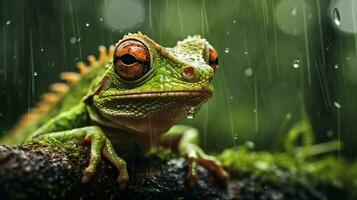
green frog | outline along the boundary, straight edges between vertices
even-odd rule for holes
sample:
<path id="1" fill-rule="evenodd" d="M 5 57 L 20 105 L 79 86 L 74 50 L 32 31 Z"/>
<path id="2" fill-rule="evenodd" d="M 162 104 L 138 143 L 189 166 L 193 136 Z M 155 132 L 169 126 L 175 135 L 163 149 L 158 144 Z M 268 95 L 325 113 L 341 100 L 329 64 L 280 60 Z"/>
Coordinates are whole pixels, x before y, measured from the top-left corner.
<path id="1" fill-rule="evenodd" d="M 121 147 L 130 148 L 134 144 L 146 150 L 159 145 L 166 145 L 187 159 L 188 165 L 187 179 L 190 186 L 197 182 L 197 166 L 201 165 L 213 170 L 220 180 L 226 181 L 229 176 L 215 157 L 206 155 L 198 145 L 198 132 L 195 128 L 176 124 L 187 117 L 191 118 L 212 95 L 213 89 L 211 80 L 218 66 L 217 52 L 205 39 L 198 36 L 191 36 L 179 42 L 172 48 L 163 47 L 145 35 L 140 33 L 125 35 L 116 45 L 111 47 L 108 54 L 101 46 L 99 59 L 89 56 L 89 65 L 80 62 L 78 66 L 81 73 L 63 73 L 61 77 L 70 84 L 56 83 L 51 86 L 52 92 L 42 95 L 42 101 L 26 115 L 8 137 L 3 139 L 0 143 L 7 144 L 19 144 L 36 140 L 51 144 L 55 141 L 62 144 L 71 141 L 77 141 L 84 142 L 90 145 L 90 157 L 88 166 L 84 170 L 81 182 L 86 183 L 92 179 L 103 156 L 115 166 L 118 172 L 117 182 L 121 188 L 125 188 L 129 180 L 126 162 L 117 154 L 115 147 Z"/>

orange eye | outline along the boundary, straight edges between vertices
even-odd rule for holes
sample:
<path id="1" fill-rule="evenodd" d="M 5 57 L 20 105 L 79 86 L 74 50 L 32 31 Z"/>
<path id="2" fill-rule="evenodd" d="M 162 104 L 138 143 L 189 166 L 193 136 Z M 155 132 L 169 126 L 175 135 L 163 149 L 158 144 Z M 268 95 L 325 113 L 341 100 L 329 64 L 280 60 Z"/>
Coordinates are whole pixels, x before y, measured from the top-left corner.
<path id="1" fill-rule="evenodd" d="M 125 80 L 129 81 L 133 81 L 138 79 L 145 75 L 150 69 L 150 56 L 148 48 L 142 43 L 136 40 L 127 40 L 118 45 L 115 50 L 114 54 L 114 58 L 113 62 L 115 66 L 115 70 L 118 75 Z"/>
<path id="2" fill-rule="evenodd" d="M 217 52 L 214 48 L 210 47 L 209 50 L 209 60 L 208 64 L 212 67 L 214 71 L 216 71 L 218 64 L 218 56 Z"/>

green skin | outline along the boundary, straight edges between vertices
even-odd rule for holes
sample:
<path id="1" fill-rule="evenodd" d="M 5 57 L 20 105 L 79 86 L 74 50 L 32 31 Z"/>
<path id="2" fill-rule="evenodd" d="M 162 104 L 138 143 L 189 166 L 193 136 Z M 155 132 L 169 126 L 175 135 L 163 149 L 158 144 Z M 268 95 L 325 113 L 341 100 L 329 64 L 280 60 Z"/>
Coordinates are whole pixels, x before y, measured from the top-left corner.
<path id="1" fill-rule="evenodd" d="M 134 143 L 146 149 L 162 144 L 178 144 L 170 147 L 177 150 L 180 155 L 187 158 L 189 166 L 187 178 L 190 185 L 195 184 L 197 180 L 197 165 L 200 164 L 213 170 L 221 180 L 225 181 L 229 175 L 222 169 L 220 164 L 214 157 L 206 155 L 197 145 L 198 141 L 198 132 L 194 128 L 175 124 L 198 111 L 201 106 L 212 94 L 211 80 L 215 71 L 208 64 L 210 43 L 198 36 L 190 37 L 180 42 L 173 48 L 164 48 L 146 36 L 140 33 L 126 35 L 119 43 L 135 40 L 140 42 L 146 46 L 150 55 L 150 71 L 135 81 L 128 81 L 121 78 L 115 70 L 115 65 L 112 60 L 105 66 L 97 68 L 83 78 L 64 96 L 62 100 L 39 121 L 28 128 L 27 133 L 36 128 L 26 142 L 36 139 L 50 143 L 54 140 L 64 143 L 70 141 L 84 141 L 91 144 L 90 159 L 88 167 L 84 171 L 82 182 L 86 183 L 92 178 L 103 155 L 116 167 L 119 173 L 117 180 L 120 188 L 124 188 L 128 182 L 129 178 L 125 161 L 116 154 L 114 148 L 130 148 L 130 144 Z M 187 68 L 193 72 L 187 75 Z"/>

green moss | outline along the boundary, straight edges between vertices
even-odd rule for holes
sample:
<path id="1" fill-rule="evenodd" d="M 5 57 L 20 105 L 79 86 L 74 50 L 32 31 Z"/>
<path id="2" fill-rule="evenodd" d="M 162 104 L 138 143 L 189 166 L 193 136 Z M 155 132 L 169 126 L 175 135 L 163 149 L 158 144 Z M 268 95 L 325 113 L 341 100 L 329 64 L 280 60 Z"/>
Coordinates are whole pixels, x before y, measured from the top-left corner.
<path id="1" fill-rule="evenodd" d="M 320 186 L 326 186 L 333 187 L 337 190 L 347 192 L 349 197 L 357 197 L 357 162 L 350 163 L 345 160 L 337 158 L 333 156 L 327 156 L 316 158 L 312 158 L 305 160 L 299 160 L 286 153 L 253 152 L 246 147 L 240 147 L 242 148 L 228 149 L 217 157 L 233 176 L 238 176 L 241 174 L 247 174 L 258 177 L 262 180 L 276 183 L 276 184 L 289 182 L 289 184 L 295 184 L 304 185 L 312 190 Z"/>

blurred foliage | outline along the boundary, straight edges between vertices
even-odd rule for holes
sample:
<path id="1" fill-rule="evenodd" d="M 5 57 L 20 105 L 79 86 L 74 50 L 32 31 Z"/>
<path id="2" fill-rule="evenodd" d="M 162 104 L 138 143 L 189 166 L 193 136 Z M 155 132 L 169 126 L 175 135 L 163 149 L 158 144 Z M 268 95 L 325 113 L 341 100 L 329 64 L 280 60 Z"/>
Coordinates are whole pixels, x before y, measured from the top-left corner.
<path id="1" fill-rule="evenodd" d="M 287 184 L 294 187 L 303 186 L 309 190 L 313 194 L 320 199 L 352 199 L 357 198 L 357 167 L 357 161 L 349 162 L 327 153 L 338 150 L 339 145 L 338 141 L 328 143 L 312 144 L 312 133 L 308 121 L 304 120 L 297 123 L 289 132 L 283 142 L 286 148 L 284 153 L 280 152 L 275 152 L 253 151 L 254 147 L 250 142 L 240 147 L 225 150 L 218 157 L 224 166 L 229 169 L 232 176 L 242 176 L 242 174 L 259 177 L 260 182 L 271 182 L 280 187 Z M 301 144 L 298 143 L 300 134 Z"/>
<path id="2" fill-rule="evenodd" d="M 281 187 L 284 185 L 303 185 L 318 197 L 322 199 L 352 199 L 357 198 L 357 185 L 356 181 L 357 175 L 357 162 L 351 163 L 342 159 L 338 159 L 334 156 L 328 156 L 317 158 L 310 158 L 306 160 L 297 160 L 289 155 L 284 153 L 272 153 L 260 151 L 252 151 L 246 146 L 237 148 L 225 150 L 218 158 L 234 177 L 243 174 L 259 177 L 262 182 L 272 182 Z M 330 198 L 321 198 L 326 196 Z"/>
<path id="3" fill-rule="evenodd" d="M 353 122 L 357 111 L 355 90 L 357 73 L 356 32 L 353 28 L 353 9 L 357 5 L 347 4 L 350 0 L 251 0 L 196 0 L 95 0 L 31 1 L 17 0 L 11 1 L 1 0 L 0 5 L 0 131 L 5 133 L 28 108 L 36 104 L 41 94 L 47 90 L 50 83 L 57 81 L 59 73 L 63 71 L 76 71 L 75 63 L 86 58 L 90 54 L 97 54 L 98 45 L 110 45 L 115 43 L 126 33 L 140 30 L 164 46 L 171 46 L 190 34 L 199 34 L 207 38 L 219 52 L 220 67 L 214 80 L 215 88 L 214 96 L 197 115 L 195 119 L 184 121 L 201 129 L 202 146 L 209 150 L 219 151 L 225 148 L 242 145 L 249 141 L 255 144 L 256 149 L 280 149 L 278 144 L 292 126 L 305 126 L 295 124 L 305 117 L 309 118 L 315 141 L 320 143 L 338 139 L 343 143 L 342 155 L 353 157 L 357 152 L 353 145 L 357 140 L 357 128 Z M 333 11 L 335 7 L 339 9 L 341 23 L 338 27 L 334 22 Z"/>

